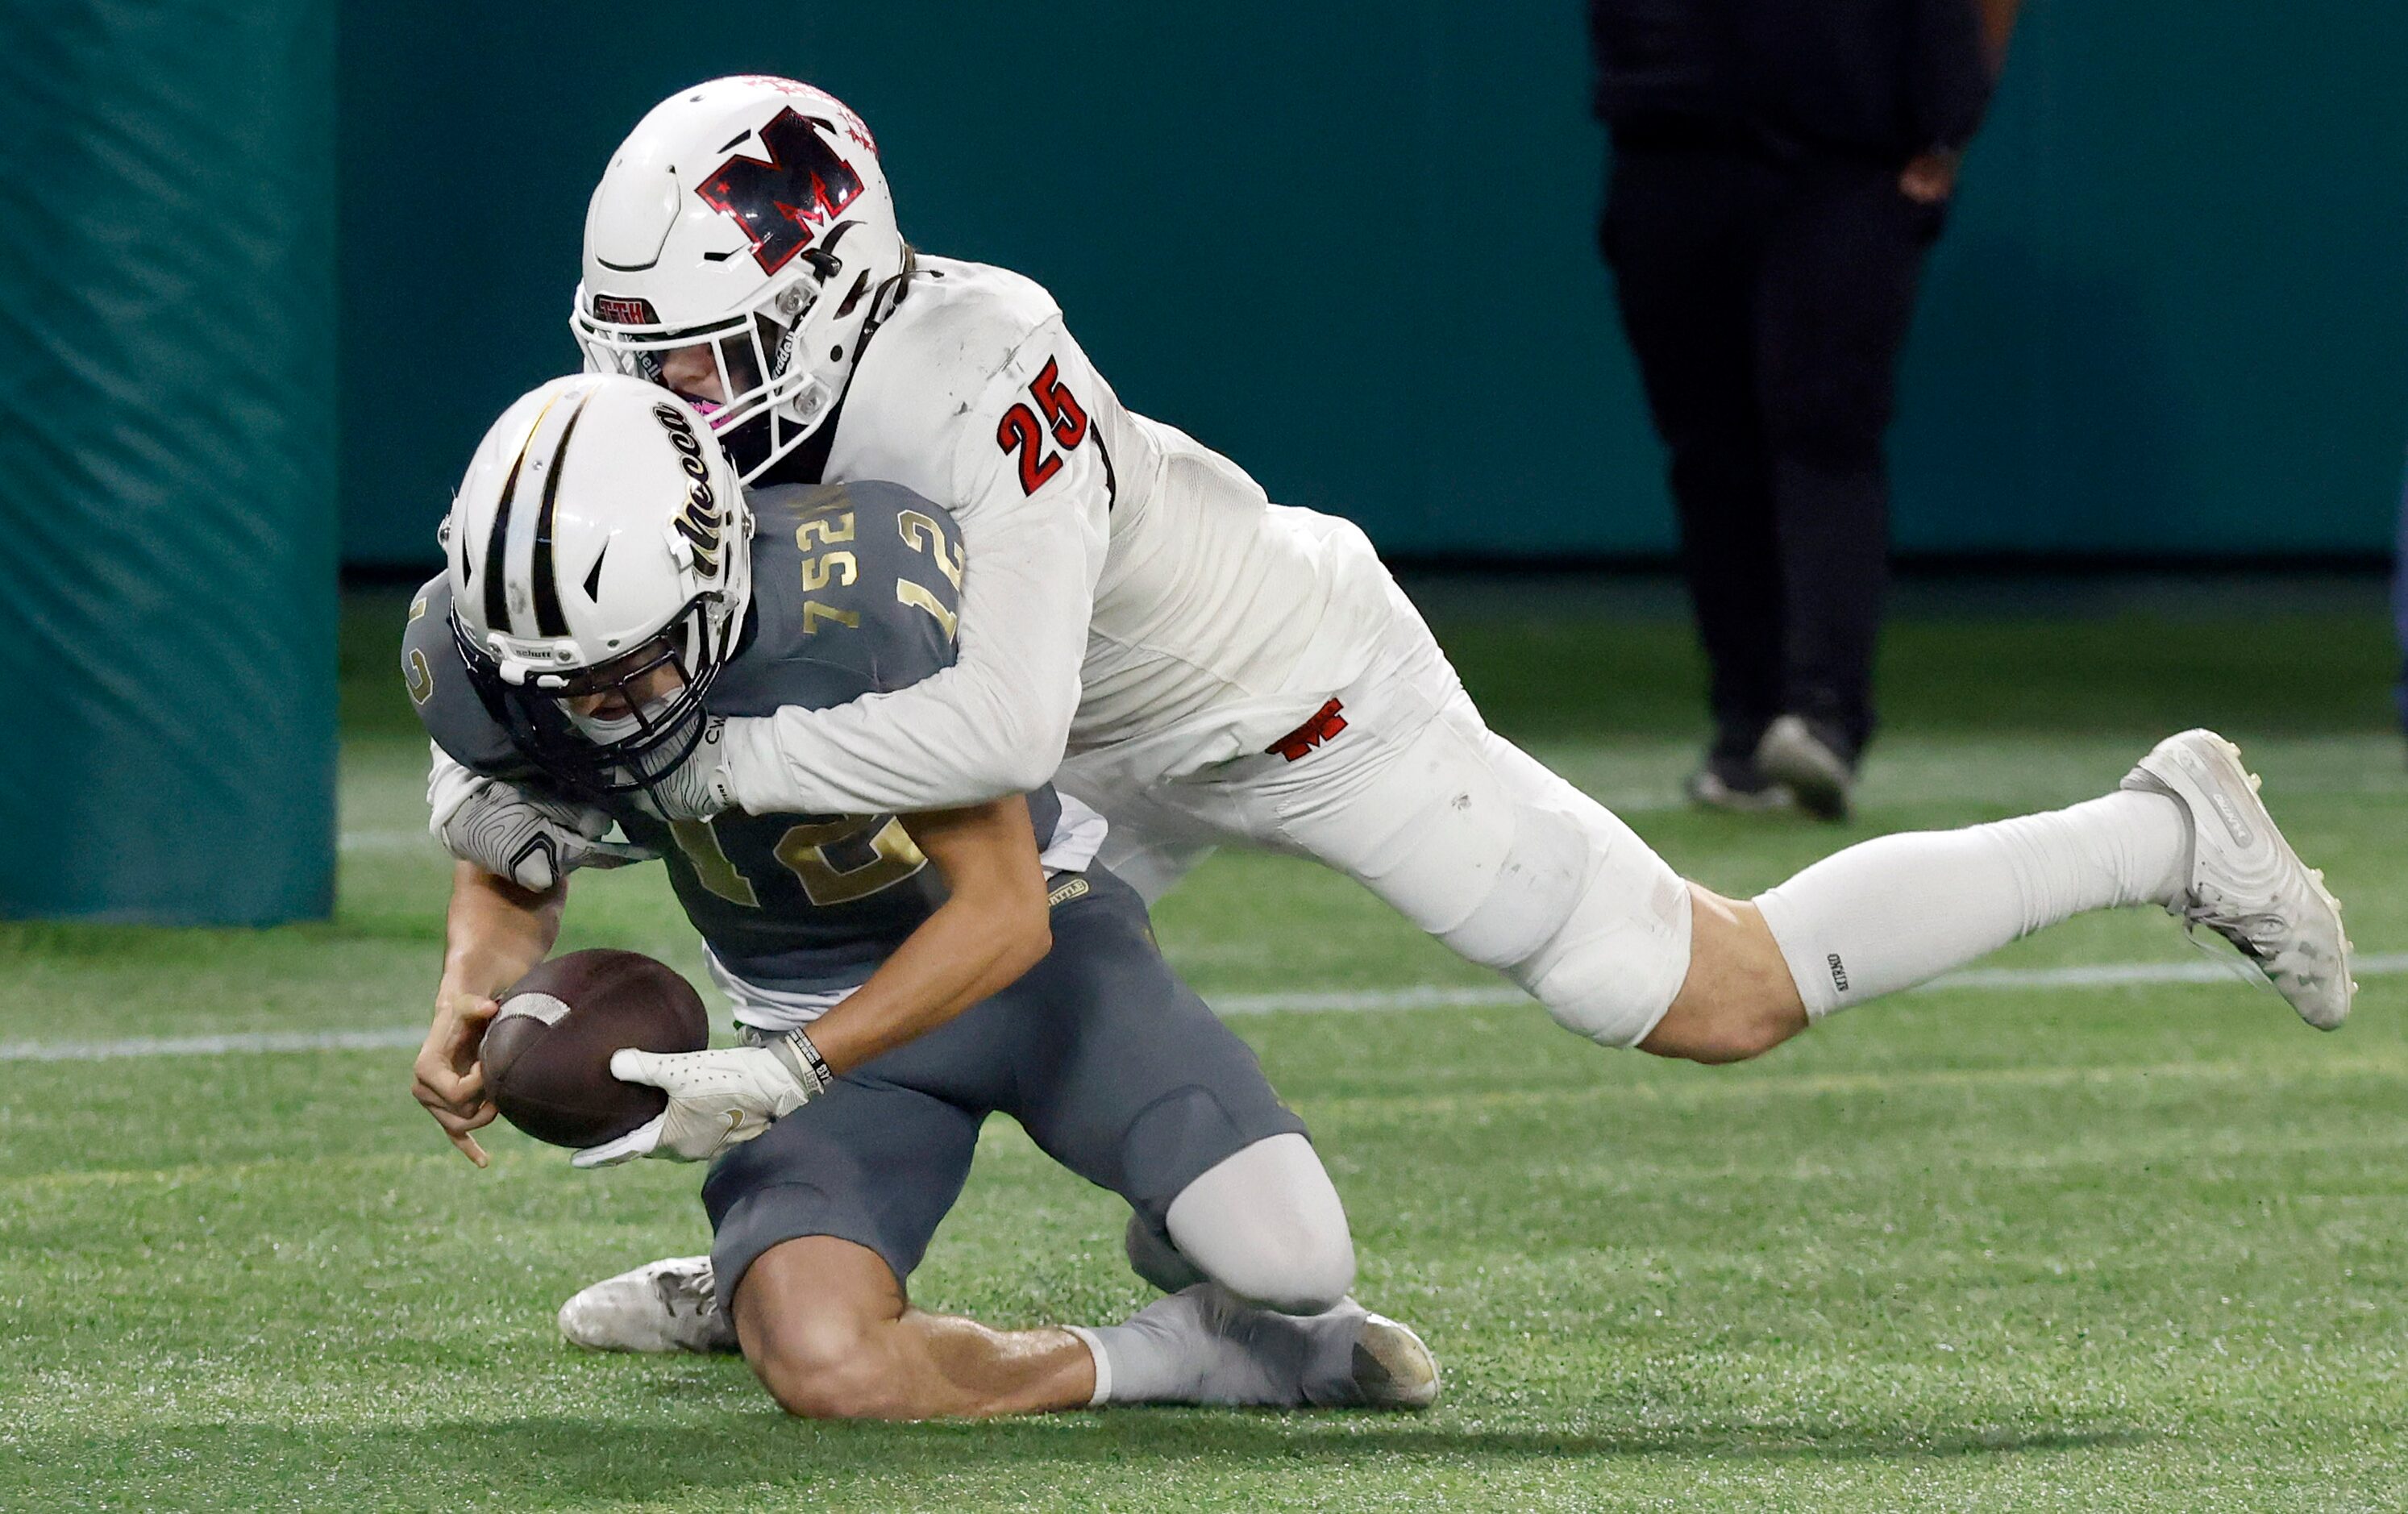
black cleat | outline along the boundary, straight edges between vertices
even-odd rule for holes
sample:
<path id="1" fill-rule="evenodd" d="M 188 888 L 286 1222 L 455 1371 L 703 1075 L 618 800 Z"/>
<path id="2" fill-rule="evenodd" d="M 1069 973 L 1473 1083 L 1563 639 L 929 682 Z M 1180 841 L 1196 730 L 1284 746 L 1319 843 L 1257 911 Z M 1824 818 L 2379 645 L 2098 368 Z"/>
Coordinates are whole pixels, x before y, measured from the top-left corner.
<path id="1" fill-rule="evenodd" d="M 1734 813 L 1759 813 L 1779 808 L 1790 802 L 1787 792 L 1765 775 L 1751 757 L 1709 754 L 1702 764 L 1684 781 L 1684 792 L 1691 803 L 1701 807 Z"/>
<path id="2" fill-rule="evenodd" d="M 1770 723 L 1755 752 L 1755 764 L 1769 779 L 1786 787 L 1801 807 L 1818 819 L 1836 821 L 1847 819 L 1856 775 L 1855 761 L 1846 743 L 1834 729 L 1795 715 L 1783 715 Z"/>

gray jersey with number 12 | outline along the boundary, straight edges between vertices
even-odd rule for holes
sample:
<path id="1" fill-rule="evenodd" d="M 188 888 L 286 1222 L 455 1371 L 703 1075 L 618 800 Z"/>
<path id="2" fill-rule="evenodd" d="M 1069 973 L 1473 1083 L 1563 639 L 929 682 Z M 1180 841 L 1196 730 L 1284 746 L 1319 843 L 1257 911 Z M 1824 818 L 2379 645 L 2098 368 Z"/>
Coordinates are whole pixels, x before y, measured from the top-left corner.
<path id="1" fill-rule="evenodd" d="M 896 484 L 858 482 L 833 486 L 774 488 L 754 493 L 751 613 L 738 650 L 710 693 L 708 709 L 721 716 L 763 716 L 783 707 L 823 708 L 908 687 L 953 663 L 964 557 L 954 523 L 945 510 Z M 662 852 L 683 908 L 724 968 L 751 984 L 808 994 L 856 986 L 934 910 L 943 886 L 896 816 L 753 815 L 733 810 L 709 821 L 662 822 L 626 797 L 606 806 L 630 838 Z M 438 576 L 414 600 L 403 649 L 404 674 L 421 719 L 437 745 L 464 766 L 539 791 L 545 787 L 469 682 L 450 623 L 449 582 Z M 1054 845 L 1063 807 L 1049 786 L 1027 795 L 1040 851 Z"/>

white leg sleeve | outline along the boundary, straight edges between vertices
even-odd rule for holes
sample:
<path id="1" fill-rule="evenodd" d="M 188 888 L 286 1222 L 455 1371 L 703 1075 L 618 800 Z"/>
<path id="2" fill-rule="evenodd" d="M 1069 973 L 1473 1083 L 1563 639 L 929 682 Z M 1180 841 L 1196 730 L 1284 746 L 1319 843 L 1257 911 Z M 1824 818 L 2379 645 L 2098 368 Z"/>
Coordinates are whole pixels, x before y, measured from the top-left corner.
<path id="1" fill-rule="evenodd" d="M 2160 793 L 2121 792 L 2069 808 L 1949 832 L 1908 833 L 1877 838 L 1827 857 L 1756 900 L 1813 1019 L 1929 979 L 2076 913 L 2143 903 L 2165 903 L 2184 888 L 2188 865 L 2188 834 L 2180 805 Z"/>
<path id="2" fill-rule="evenodd" d="M 1342 1204 L 1307 1137 L 1284 1133 L 1247 1146 L 1196 1178 L 1173 1199 L 1167 1211 L 1166 1225 L 1178 1250 L 1201 1274 L 1248 1302 L 1281 1313 L 1312 1316 L 1335 1307 L 1353 1286 L 1356 1261 Z"/>

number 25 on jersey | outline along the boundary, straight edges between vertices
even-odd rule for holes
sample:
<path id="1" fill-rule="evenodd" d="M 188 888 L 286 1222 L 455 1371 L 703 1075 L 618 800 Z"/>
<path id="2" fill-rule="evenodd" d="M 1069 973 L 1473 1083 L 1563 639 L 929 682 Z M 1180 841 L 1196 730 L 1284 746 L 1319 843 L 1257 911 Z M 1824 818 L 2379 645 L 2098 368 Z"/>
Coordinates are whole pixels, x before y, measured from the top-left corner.
<path id="1" fill-rule="evenodd" d="M 1017 454 L 1019 479 L 1025 494 L 1033 494 L 1064 465 L 1061 453 L 1075 450 L 1085 440 L 1090 428 L 1088 415 L 1059 377 L 1057 361 L 1050 359 L 1027 388 L 1037 410 L 1026 402 L 1015 403 L 1004 415 L 996 435 L 999 448 L 1007 454 Z M 1045 444 L 1049 435 L 1061 450 L 1048 453 Z"/>

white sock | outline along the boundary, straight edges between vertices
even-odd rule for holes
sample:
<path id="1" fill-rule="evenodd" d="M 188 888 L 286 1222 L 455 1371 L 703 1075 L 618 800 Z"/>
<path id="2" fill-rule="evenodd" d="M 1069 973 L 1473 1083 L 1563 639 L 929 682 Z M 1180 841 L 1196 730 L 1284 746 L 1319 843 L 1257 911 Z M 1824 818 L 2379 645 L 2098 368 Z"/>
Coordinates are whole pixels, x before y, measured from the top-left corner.
<path id="1" fill-rule="evenodd" d="M 1223 1342 L 1195 1325 L 1192 1309 L 1175 1314 L 1163 1307 L 1182 1297 L 1174 1293 L 1121 1324 L 1073 1329 L 1087 1342 L 1096 1364 L 1096 1385 L 1089 1405 L 1208 1402 L 1205 1393 L 1209 1380 L 1224 1376 L 1237 1355 Z"/>
<path id="2" fill-rule="evenodd" d="M 1096 1330 L 1085 1326 L 1068 1325 L 1062 1327 L 1082 1341 L 1090 1351 L 1094 1365 L 1095 1382 L 1088 1407 L 1096 1407 L 1109 1404 L 1111 1400 L 1113 1383 L 1111 1359 Z"/>
<path id="3" fill-rule="evenodd" d="M 1928 980 L 2076 913 L 2143 903 L 2169 904 L 2188 886 L 2189 825 L 2179 801 L 2158 793 L 2123 791 L 2065 809 L 1953 831 L 1899 834 L 1862 843 L 1815 864 L 1756 899 L 1813 1019 Z"/>

